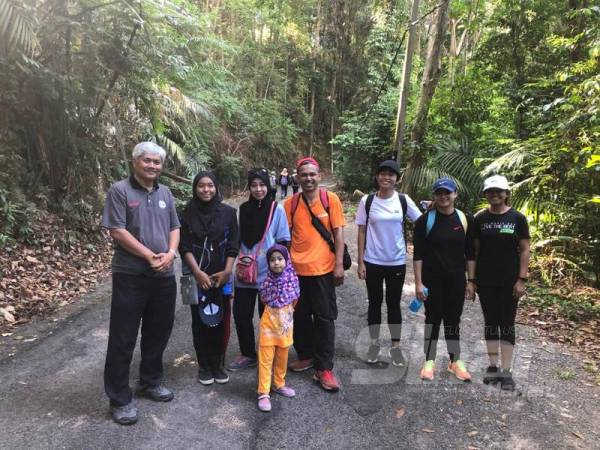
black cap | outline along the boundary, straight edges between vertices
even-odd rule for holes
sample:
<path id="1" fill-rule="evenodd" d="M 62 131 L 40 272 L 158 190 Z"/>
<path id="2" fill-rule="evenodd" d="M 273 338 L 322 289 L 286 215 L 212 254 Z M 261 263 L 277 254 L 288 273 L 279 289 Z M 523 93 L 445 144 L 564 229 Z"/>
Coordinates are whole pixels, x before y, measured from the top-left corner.
<path id="1" fill-rule="evenodd" d="M 400 176 L 400 170 L 397 161 L 393 160 L 386 160 L 382 162 L 381 162 L 378 167 L 377 173 L 381 172 L 384 169 L 388 169 L 396 173 L 399 178 Z"/>

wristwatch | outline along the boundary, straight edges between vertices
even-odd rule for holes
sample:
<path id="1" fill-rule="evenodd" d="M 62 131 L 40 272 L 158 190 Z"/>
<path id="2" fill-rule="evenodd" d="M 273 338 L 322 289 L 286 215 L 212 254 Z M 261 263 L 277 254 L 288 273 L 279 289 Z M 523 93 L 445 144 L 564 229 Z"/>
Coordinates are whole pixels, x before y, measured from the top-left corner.
<path id="1" fill-rule="evenodd" d="M 474 278 L 469 278 L 467 281 L 467 282 L 476 283 L 476 279 Z"/>
<path id="2" fill-rule="evenodd" d="M 528 282 L 529 279 L 526 277 L 519 277 L 518 279 L 524 282 Z"/>

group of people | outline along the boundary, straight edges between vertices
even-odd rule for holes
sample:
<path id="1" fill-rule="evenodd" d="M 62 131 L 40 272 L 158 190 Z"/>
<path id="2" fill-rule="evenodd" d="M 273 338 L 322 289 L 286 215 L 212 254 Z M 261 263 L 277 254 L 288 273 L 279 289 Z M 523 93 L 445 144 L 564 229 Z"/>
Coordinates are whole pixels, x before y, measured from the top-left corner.
<path id="1" fill-rule="evenodd" d="M 288 188 L 291 187 L 292 189 L 292 193 L 294 194 L 298 193 L 300 186 L 298 175 L 295 169 L 291 175 L 285 166 L 277 177 L 275 171 L 271 171 L 269 175 L 269 179 L 275 198 L 277 194 L 277 186 L 281 187 L 280 188 L 280 199 L 286 198 L 288 194 Z"/>
<path id="2" fill-rule="evenodd" d="M 257 407 L 262 411 L 271 411 L 270 392 L 289 398 L 296 394 L 286 383 L 286 369 L 298 372 L 314 369 L 313 380 L 326 390 L 335 392 L 341 387 L 333 371 L 335 347 L 336 287 L 344 283 L 347 254 L 343 233 L 345 221 L 339 196 L 319 187 L 321 177 L 319 163 L 310 156 L 297 161 L 295 174 L 301 189 L 279 205 L 270 173 L 261 168 L 248 171 L 249 199 L 236 210 L 222 202 L 218 181 L 211 171 L 199 172 L 193 181 L 191 198 L 178 214 L 170 189 L 157 182 L 167 153 L 152 142 L 142 142 L 133 149 L 133 175 L 114 184 L 107 195 L 102 223 L 115 241 L 112 302 L 104 381 L 113 419 L 121 425 L 138 421 L 129 380 L 130 365 L 141 321 L 141 361 L 136 394 L 157 401 L 171 401 L 175 395 L 162 384 L 162 357 L 173 326 L 177 285 L 172 261 L 181 254 L 183 275 L 191 277 L 197 289 L 190 307 L 193 342 L 199 367 L 197 380 L 204 385 L 229 382 L 227 371 L 239 371 L 258 366 Z M 379 338 L 384 287 L 391 341 L 390 357 L 396 367 L 406 364 L 401 348 L 401 297 L 406 270 L 405 217 L 414 222 L 414 263 L 416 296 L 425 303 L 424 365 L 419 376 L 424 380 L 433 380 L 437 342 L 442 321 L 450 359 L 448 370 L 465 382 L 472 378 L 460 358 L 460 319 L 464 300 L 479 293 L 485 319 L 485 334 L 490 362 L 483 379 L 487 383 L 500 383 L 503 389 L 514 389 L 511 368 L 516 307 L 525 289 L 529 251 L 527 223 L 524 216 L 508 205 L 510 189 L 505 177 L 488 177 L 483 188 L 489 207 L 472 218 L 454 207 L 458 186 L 451 178 L 441 178 L 433 185 L 433 202 L 423 215 L 410 197 L 395 191 L 400 172 L 395 160 L 381 162 L 376 175 L 377 192 L 361 198 L 356 219 L 358 227 L 358 277 L 366 281 L 368 296 L 368 322 L 371 341 L 366 361 L 377 364 L 381 353 Z M 233 314 L 241 352 L 225 369 L 224 362 Z M 257 340 L 253 323 L 257 302 L 260 315 Z M 298 358 L 288 365 L 288 351 L 294 345 Z"/>

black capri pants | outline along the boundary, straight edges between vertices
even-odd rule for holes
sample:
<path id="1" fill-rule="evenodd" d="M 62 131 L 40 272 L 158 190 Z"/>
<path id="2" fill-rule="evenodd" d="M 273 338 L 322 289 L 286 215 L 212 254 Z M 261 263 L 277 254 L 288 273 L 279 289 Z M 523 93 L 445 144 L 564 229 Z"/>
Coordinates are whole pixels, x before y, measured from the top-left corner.
<path id="1" fill-rule="evenodd" d="M 392 341 L 400 341 L 402 317 L 400 305 L 406 270 L 406 265 L 388 266 L 373 264 L 365 261 L 366 271 L 366 282 L 369 302 L 368 309 L 368 320 L 370 339 L 378 339 L 380 333 L 381 313 L 383 298 L 383 285 L 385 280 L 385 297 L 387 309 L 387 321 Z"/>
<path id="2" fill-rule="evenodd" d="M 484 334 L 486 340 L 498 340 L 515 345 L 515 321 L 518 303 L 518 299 L 513 296 L 513 285 L 509 286 L 478 286 L 478 292 L 485 322 L 485 329 Z"/>

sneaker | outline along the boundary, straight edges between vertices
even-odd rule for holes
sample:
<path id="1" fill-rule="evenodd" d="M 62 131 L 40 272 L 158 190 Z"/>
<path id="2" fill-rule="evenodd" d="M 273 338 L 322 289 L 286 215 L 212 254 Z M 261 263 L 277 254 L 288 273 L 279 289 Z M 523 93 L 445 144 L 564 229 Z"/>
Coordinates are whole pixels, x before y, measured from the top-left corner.
<path id="1" fill-rule="evenodd" d="M 467 370 L 464 363 L 460 360 L 450 363 L 447 370 L 451 373 L 458 379 L 465 382 L 471 382 L 471 375 Z"/>
<path id="2" fill-rule="evenodd" d="M 488 366 L 488 367 L 485 372 L 483 379 L 483 383 L 487 385 L 491 384 L 495 385 L 499 380 L 499 371 L 498 367 L 494 366 Z"/>
<path id="3" fill-rule="evenodd" d="M 212 371 L 208 369 L 202 368 L 200 368 L 198 372 L 198 382 L 203 385 L 209 385 L 213 384 L 215 380 Z"/>
<path id="4" fill-rule="evenodd" d="M 307 370 L 313 367 L 313 360 L 312 358 L 309 358 L 305 359 L 299 359 L 295 361 L 290 364 L 289 365 L 290 370 L 294 372 L 302 372 Z"/>
<path id="5" fill-rule="evenodd" d="M 128 404 L 123 406 L 111 406 L 110 411 L 112 418 L 115 422 L 121 425 L 130 425 L 135 424 L 138 420 L 138 412 L 132 401 Z"/>
<path id="6" fill-rule="evenodd" d="M 434 379 L 435 361 L 433 360 L 429 360 L 424 363 L 424 364 L 420 372 L 420 377 L 422 380 L 431 381 Z"/>
<path id="7" fill-rule="evenodd" d="M 258 401 L 257 406 L 260 411 L 265 412 L 269 412 L 271 411 L 271 407 L 270 396 L 267 394 L 262 394 L 258 396 Z"/>
<path id="8" fill-rule="evenodd" d="M 224 384 L 228 382 L 229 381 L 229 377 L 225 371 L 221 366 L 217 366 L 219 367 L 213 368 L 212 372 L 214 379 L 215 382 L 219 384 Z"/>
<path id="9" fill-rule="evenodd" d="M 257 359 L 244 356 L 245 355 L 239 355 L 231 362 L 227 368 L 227 370 L 233 372 L 256 366 L 257 364 Z"/>
<path id="10" fill-rule="evenodd" d="M 399 367 L 404 367 L 406 363 L 402 352 L 400 348 L 398 347 L 392 347 L 390 350 L 390 355 L 392 362 L 393 365 Z"/>
<path id="11" fill-rule="evenodd" d="M 313 380 L 319 383 L 324 390 L 334 392 L 338 391 L 340 388 L 339 382 L 331 370 L 316 370 L 313 376 Z"/>
<path id="12" fill-rule="evenodd" d="M 516 385 L 512 376 L 512 374 L 510 370 L 502 370 L 500 377 L 500 386 L 502 390 L 509 391 L 514 391 Z"/>
<path id="13" fill-rule="evenodd" d="M 366 362 L 370 364 L 374 364 L 378 362 L 378 358 L 380 351 L 380 346 L 376 344 L 371 344 L 369 347 L 367 355 Z"/>
<path id="14" fill-rule="evenodd" d="M 279 388 L 275 388 L 273 391 L 278 394 L 289 398 L 295 397 L 296 394 L 294 389 L 287 386 L 283 386 Z"/>
<path id="15" fill-rule="evenodd" d="M 147 385 L 143 386 L 139 385 L 136 389 L 136 395 L 143 397 L 145 397 L 157 402 L 167 402 L 171 401 L 174 397 L 173 392 L 166 388 L 162 386 L 149 386 Z"/>

